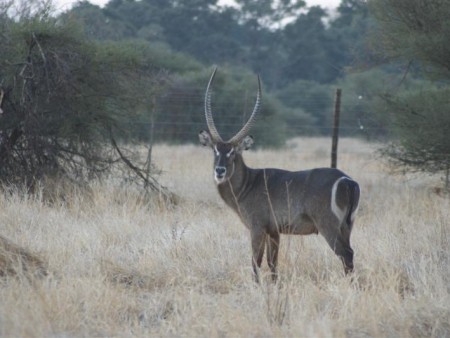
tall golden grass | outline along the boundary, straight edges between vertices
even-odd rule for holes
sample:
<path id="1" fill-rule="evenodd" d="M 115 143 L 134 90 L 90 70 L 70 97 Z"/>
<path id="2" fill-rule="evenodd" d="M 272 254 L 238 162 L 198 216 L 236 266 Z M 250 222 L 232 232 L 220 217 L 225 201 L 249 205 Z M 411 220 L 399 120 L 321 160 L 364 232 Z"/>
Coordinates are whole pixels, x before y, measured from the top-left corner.
<path id="1" fill-rule="evenodd" d="M 355 274 L 345 278 L 340 261 L 329 248 L 321 236 L 285 236 L 281 238 L 280 281 L 274 285 L 269 282 L 267 265 L 263 264 L 262 273 L 267 275 L 259 286 L 252 281 L 249 236 L 237 217 L 218 197 L 212 177 L 212 155 L 209 149 L 193 146 L 158 146 L 154 148 L 154 160 L 163 172 L 159 180 L 183 198 L 177 206 L 165 205 L 143 197 L 136 189 L 110 181 L 91 185 L 88 194 L 72 189 L 59 200 L 48 203 L 43 193 L 31 195 L 12 190 L 0 194 L 0 250 L 8 267 L 0 278 L 0 335 L 4 337 L 159 336 L 258 337 L 262 336 L 317 337 L 450 337 L 450 197 L 435 194 L 433 187 L 439 185 L 438 177 L 391 176 L 374 151 L 376 146 L 360 141 L 344 139 L 340 141 L 339 167 L 360 183 L 362 192 L 361 205 L 352 236 L 352 245 L 355 251 Z M 329 141 L 325 139 L 295 139 L 283 150 L 260 150 L 248 152 L 245 156 L 248 165 L 255 167 L 279 167 L 295 170 L 329 165 Z M 45 265 L 45 274 L 29 274 L 23 266 L 35 262 Z M 12 259 L 18 252 L 25 252 L 25 259 Z"/>

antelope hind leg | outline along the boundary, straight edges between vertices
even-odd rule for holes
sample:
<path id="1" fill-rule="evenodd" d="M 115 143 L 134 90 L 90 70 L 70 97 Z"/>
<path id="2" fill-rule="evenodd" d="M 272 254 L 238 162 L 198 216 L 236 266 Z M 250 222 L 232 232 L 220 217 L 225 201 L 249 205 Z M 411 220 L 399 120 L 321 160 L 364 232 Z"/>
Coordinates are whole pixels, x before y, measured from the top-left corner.
<path id="1" fill-rule="evenodd" d="M 344 266 L 344 271 L 346 275 L 352 272 L 354 267 L 353 263 L 353 259 L 354 253 L 350 245 L 350 235 L 349 231 L 345 237 L 337 228 L 336 231 L 328 231 L 328 232 L 321 230 L 323 231 L 318 230 L 325 238 L 327 242 L 336 255 L 340 258 Z"/>
<path id="2" fill-rule="evenodd" d="M 333 244 L 332 248 L 336 255 L 340 258 L 342 262 L 344 267 L 344 271 L 346 275 L 352 272 L 354 267 L 353 260 L 354 253 L 350 245 L 349 241 L 344 240 L 340 238 L 337 238 L 335 242 Z"/>

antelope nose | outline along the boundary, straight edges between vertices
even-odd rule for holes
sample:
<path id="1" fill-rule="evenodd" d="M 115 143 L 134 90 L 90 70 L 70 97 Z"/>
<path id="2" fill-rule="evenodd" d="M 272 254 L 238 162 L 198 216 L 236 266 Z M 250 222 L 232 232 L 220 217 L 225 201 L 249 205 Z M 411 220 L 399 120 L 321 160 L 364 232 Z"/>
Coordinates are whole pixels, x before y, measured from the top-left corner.
<path id="1" fill-rule="evenodd" d="M 226 170 L 226 168 L 224 167 L 216 167 L 215 170 L 216 176 L 221 177 L 225 174 Z"/>

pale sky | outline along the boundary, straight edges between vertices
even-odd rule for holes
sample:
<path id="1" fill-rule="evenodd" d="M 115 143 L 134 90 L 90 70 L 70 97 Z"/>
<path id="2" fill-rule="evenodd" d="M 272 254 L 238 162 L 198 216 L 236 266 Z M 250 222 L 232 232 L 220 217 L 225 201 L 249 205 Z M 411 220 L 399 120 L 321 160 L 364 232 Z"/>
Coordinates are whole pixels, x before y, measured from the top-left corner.
<path id="1" fill-rule="evenodd" d="M 320 5 L 324 8 L 334 9 L 338 6 L 341 0 L 305 0 L 308 6 Z M 77 0 L 55 0 L 53 1 L 58 11 L 63 11 L 68 9 L 75 3 L 79 1 Z M 110 1 L 108 0 L 87 0 L 90 2 L 97 5 L 102 6 L 108 2 Z M 229 2 L 229 0 L 222 0 L 219 2 L 225 3 Z"/>

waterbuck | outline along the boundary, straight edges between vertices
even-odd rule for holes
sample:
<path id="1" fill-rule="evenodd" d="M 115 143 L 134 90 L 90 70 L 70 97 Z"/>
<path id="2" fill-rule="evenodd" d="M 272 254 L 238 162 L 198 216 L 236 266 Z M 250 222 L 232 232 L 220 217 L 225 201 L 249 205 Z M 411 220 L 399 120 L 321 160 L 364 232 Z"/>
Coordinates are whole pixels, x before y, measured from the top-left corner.
<path id="1" fill-rule="evenodd" d="M 216 73 L 217 67 L 210 77 L 205 96 L 205 115 L 209 131 L 202 130 L 199 134 L 199 140 L 202 145 L 211 147 L 214 152 L 214 178 L 220 195 L 227 205 L 237 213 L 246 227 L 251 231 L 252 263 L 255 279 L 259 281 L 258 273 L 266 246 L 267 249 L 267 260 L 274 282 L 277 277 L 277 264 L 280 239 L 280 234 L 293 234 L 298 235 L 321 234 L 335 253 L 342 260 L 346 274 L 353 270 L 353 251 L 350 245 L 350 236 L 359 201 L 359 185 L 339 169 L 319 168 L 295 172 L 274 168 L 254 169 L 247 167 L 243 159 L 242 152 L 250 148 L 254 140 L 248 134 L 258 112 L 261 101 L 261 83 L 258 75 L 258 89 L 255 106 L 249 119 L 239 132 L 228 141 L 223 141 L 215 126 L 212 114 L 210 89 Z"/>

